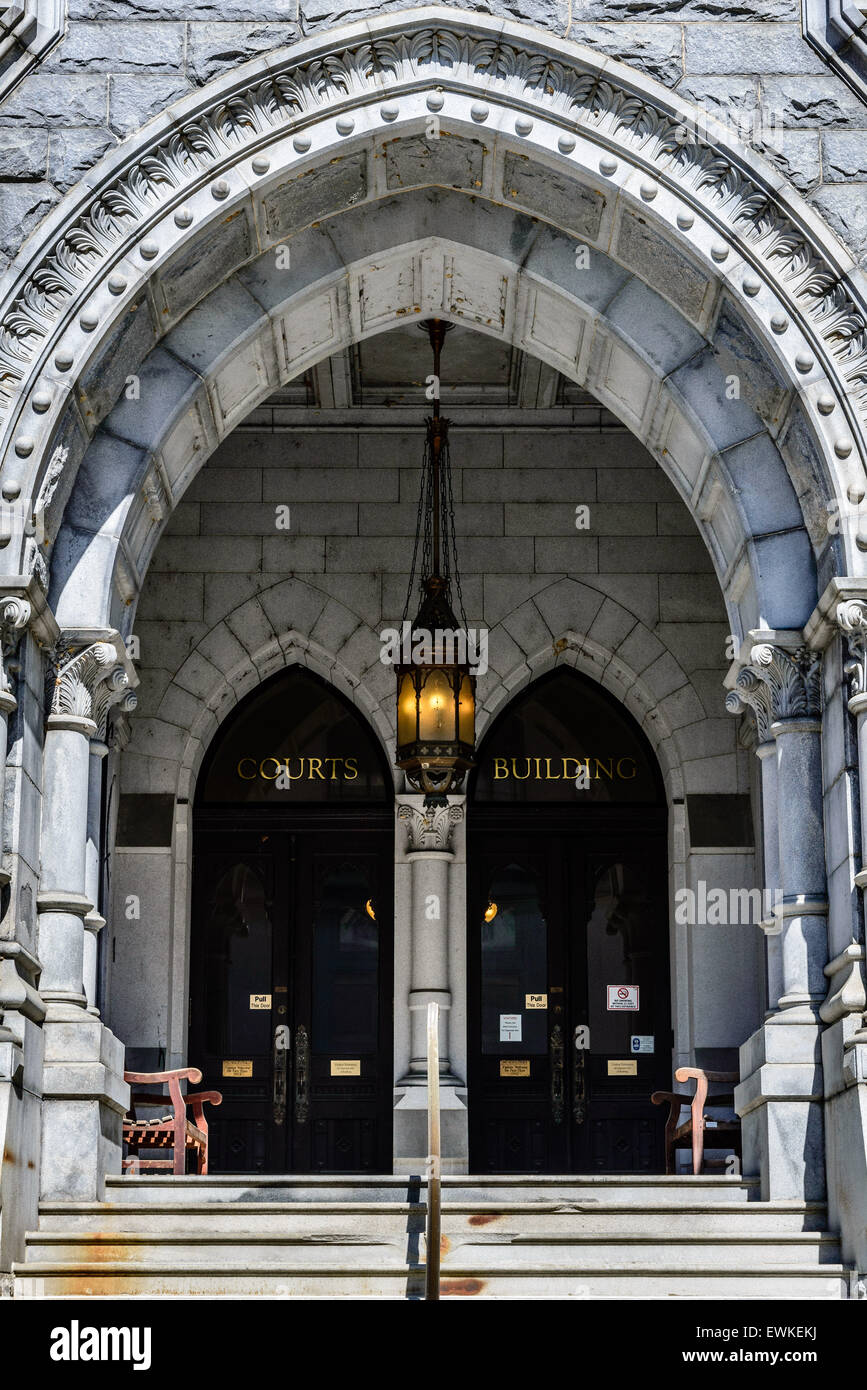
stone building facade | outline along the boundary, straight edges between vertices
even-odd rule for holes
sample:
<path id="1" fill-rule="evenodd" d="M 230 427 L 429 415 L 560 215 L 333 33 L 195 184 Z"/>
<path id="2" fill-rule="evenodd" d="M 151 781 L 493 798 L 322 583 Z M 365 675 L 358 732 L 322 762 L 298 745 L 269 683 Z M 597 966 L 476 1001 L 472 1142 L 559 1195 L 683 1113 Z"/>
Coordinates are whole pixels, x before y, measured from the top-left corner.
<path id="1" fill-rule="evenodd" d="M 317 4 L 158 5 L 71 0 L 66 17 L 40 2 L 13 23 L 0 88 L 0 404 L 3 676 L 0 703 L 7 728 L 0 939 L 0 1269 L 9 1270 L 43 1202 L 97 1200 L 120 1163 L 125 1071 L 192 1065 L 197 845 L 205 770 L 257 691 L 293 667 L 311 673 L 355 710 L 389 769 L 394 875 L 389 1159 L 398 1174 L 424 1161 L 422 1007 L 442 1003 L 447 1168 L 472 1166 L 474 994 L 473 785 L 434 814 L 395 770 L 395 675 L 381 660 L 381 635 L 403 612 L 416 519 L 426 373 L 413 320 L 449 320 L 443 396 L 452 426 L 457 531 L 467 617 L 489 635 L 489 665 L 477 684 L 479 742 L 551 672 L 570 669 L 603 692 L 645 739 L 662 786 L 671 1036 L 656 1038 L 665 1066 L 737 1067 L 744 1168 L 767 1198 L 825 1202 L 848 1268 L 864 1271 L 867 1156 L 863 834 L 867 834 L 867 608 L 864 423 L 867 406 L 867 104 L 845 55 L 824 51 L 788 0 L 722 8 L 699 0 L 410 9 L 394 3 L 336 11 Z M 762 888 L 774 907 L 747 924 L 678 912 L 709 884 L 727 894 Z"/>

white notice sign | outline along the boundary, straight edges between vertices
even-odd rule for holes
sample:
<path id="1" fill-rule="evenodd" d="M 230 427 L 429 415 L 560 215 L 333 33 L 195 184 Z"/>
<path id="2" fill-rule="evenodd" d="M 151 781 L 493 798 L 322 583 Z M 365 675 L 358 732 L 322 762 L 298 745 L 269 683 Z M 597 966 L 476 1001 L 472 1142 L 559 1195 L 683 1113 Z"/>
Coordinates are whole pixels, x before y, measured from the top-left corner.
<path id="1" fill-rule="evenodd" d="M 654 1053 L 654 1035 L 632 1035 L 630 1041 L 630 1049 L 632 1053 L 650 1054 Z"/>
<path id="2" fill-rule="evenodd" d="M 506 1014 L 500 1016 L 500 1041 L 522 1041 L 522 1018 L 520 1014 Z"/>
<path id="3" fill-rule="evenodd" d="M 607 1011 L 639 1011 L 639 985 L 607 985 Z"/>

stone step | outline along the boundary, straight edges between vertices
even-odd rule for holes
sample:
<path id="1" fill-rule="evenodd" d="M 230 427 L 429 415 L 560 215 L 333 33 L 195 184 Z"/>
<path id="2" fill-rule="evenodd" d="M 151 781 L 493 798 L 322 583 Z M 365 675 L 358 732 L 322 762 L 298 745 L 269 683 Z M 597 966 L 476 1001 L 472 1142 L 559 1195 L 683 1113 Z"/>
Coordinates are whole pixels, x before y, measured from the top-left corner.
<path id="1" fill-rule="evenodd" d="M 369 1202 L 413 1202 L 424 1197 L 424 1180 L 403 1175 L 349 1175 L 343 1178 L 330 1175 L 210 1175 L 204 1178 L 194 1175 L 133 1174 L 106 1177 L 106 1200 L 110 1203 L 180 1203 L 196 1201 L 236 1203 L 334 1201 Z M 695 1176 L 622 1175 L 562 1176 L 501 1176 L 445 1175 L 442 1180 L 443 1202 L 482 1203 L 510 1200 L 596 1202 L 679 1206 L 686 1201 L 705 1203 L 735 1203 L 759 1200 L 759 1180 L 714 1174 Z"/>
<path id="2" fill-rule="evenodd" d="M 442 1242 L 442 1263 L 444 1271 L 454 1263 L 462 1268 L 498 1270 L 526 1265 L 580 1272 L 585 1269 L 655 1267 L 659 1264 L 690 1270 L 712 1264 L 716 1269 L 749 1271 L 767 1264 L 816 1267 L 841 1262 L 838 1239 L 823 1232 L 790 1233 L 772 1237 L 765 1233 L 731 1233 L 662 1235 L 608 1234 L 474 1231 L 445 1233 Z M 127 1264 L 132 1267 L 171 1264 L 225 1268 L 238 1264 L 289 1267 L 296 1265 L 341 1269 L 375 1265 L 402 1267 L 424 1259 L 424 1240 L 421 1230 L 369 1231 L 321 1229 L 315 1223 L 303 1231 L 250 1234 L 205 1231 L 95 1232 L 37 1231 L 26 1237 L 26 1265 L 44 1262 L 89 1266 L 96 1263 Z"/>
<path id="3" fill-rule="evenodd" d="M 14 1268 L 16 1297 L 158 1297 L 162 1296 L 338 1298 L 417 1299 L 423 1296 L 424 1268 L 384 1270 L 380 1263 L 340 1270 L 246 1266 L 242 1263 L 216 1271 L 180 1261 L 167 1264 L 130 1265 L 109 1263 L 88 1265 L 47 1262 Z M 579 1272 L 522 1262 L 510 1269 L 482 1266 L 449 1268 L 441 1283 L 441 1297 L 528 1299 L 609 1298 L 673 1298 L 730 1300 L 781 1299 L 846 1299 L 852 1275 L 844 1266 L 830 1264 L 813 1269 L 783 1264 L 769 1265 L 750 1271 L 720 1269 L 711 1261 L 686 1273 L 681 1267 L 663 1264 L 632 1270 L 587 1267 Z"/>
<path id="4" fill-rule="evenodd" d="M 822 1232 L 826 1219 L 825 1205 L 794 1202 L 752 1203 L 689 1203 L 682 1206 L 593 1202 L 501 1201 L 484 1204 L 457 1202 L 447 1193 L 442 1214 L 443 1232 L 499 1231 L 594 1234 L 600 1237 L 626 1232 L 641 1236 L 671 1234 L 702 1235 L 722 1231 L 777 1233 Z M 300 1232 L 313 1226 L 318 1230 L 362 1233 L 423 1228 L 426 1204 L 330 1202 L 276 1203 L 217 1203 L 188 1201 L 184 1203 L 44 1203 L 40 1208 L 39 1231 L 66 1232 L 140 1232 L 180 1230 L 259 1234 Z"/>

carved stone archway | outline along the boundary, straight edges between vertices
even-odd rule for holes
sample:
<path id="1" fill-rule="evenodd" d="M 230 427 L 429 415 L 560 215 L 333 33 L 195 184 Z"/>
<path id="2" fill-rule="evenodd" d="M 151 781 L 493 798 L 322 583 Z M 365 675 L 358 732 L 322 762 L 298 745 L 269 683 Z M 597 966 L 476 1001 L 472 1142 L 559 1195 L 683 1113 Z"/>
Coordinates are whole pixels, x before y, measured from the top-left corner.
<path id="1" fill-rule="evenodd" d="M 19 525 L 6 551 L 7 573 L 46 573 L 46 556 L 27 524 L 35 507 L 56 537 L 80 464 L 130 374 L 214 291 L 239 269 L 333 216 L 425 186 L 460 188 L 478 202 L 518 209 L 573 239 L 534 270 L 535 285 L 562 281 L 562 253 L 583 245 L 652 290 L 715 355 L 715 399 L 732 366 L 731 341 L 748 344 L 735 372 L 750 410 L 779 453 L 812 544 L 787 560 L 805 563 L 812 548 L 824 583 L 830 572 L 862 572 L 864 556 L 846 529 L 829 544 L 824 506 L 860 485 L 867 390 L 867 299 L 862 275 L 819 218 L 760 157 L 738 145 L 722 127 L 698 139 L 692 109 L 654 81 L 581 47 L 518 25 L 432 8 L 352 26 L 251 63 L 178 104 L 110 155 L 53 211 L 14 261 L 0 318 L 0 437 L 6 498 Z M 745 490 L 714 457 L 750 435 L 743 428 L 695 429 L 707 399 L 698 377 L 675 379 L 689 354 L 675 353 L 675 365 L 648 357 L 651 342 L 666 337 L 657 323 L 630 345 L 624 321 L 600 346 L 590 387 L 611 402 L 664 462 L 684 452 L 698 456 L 680 483 L 699 519 L 718 518 L 706 531 L 731 603 L 772 561 L 756 551 L 762 523 L 748 516 L 737 555 L 724 536 L 738 525 L 727 495 Z M 539 302 L 521 321 L 531 349 L 587 379 L 581 344 L 567 345 L 568 294 Z M 333 342 L 309 342 L 309 351 L 253 364 L 261 379 L 240 396 L 245 411 L 284 375 L 333 350 Z M 198 465 L 239 415 L 230 408 L 199 412 Z M 156 523 L 169 510 L 188 476 L 145 486 Z M 352 325 L 352 336 L 380 331 L 423 299 L 414 286 L 388 317 Z M 315 236 L 295 243 L 302 282 L 311 289 Z M 121 504 L 91 534 L 123 532 L 129 508 Z M 471 317 L 483 330 L 496 330 L 497 305 L 474 305 Z M 92 478 L 71 515 L 71 529 L 85 530 Z M 629 407 L 638 359 L 647 400 Z M 147 484 L 147 459 L 140 458 L 133 486 Z M 279 308 L 272 302 L 261 309 L 279 331 Z M 648 305 L 634 304 L 623 320 L 640 321 Z M 738 412 L 717 399 L 718 412 L 730 422 Z M 659 380 L 676 388 L 649 399 Z M 589 302 L 590 327 L 605 306 Z M 394 230 L 379 251 L 397 246 Z M 208 380 L 208 405 L 220 383 Z M 756 456 L 746 471 L 764 469 Z"/>
<path id="2" fill-rule="evenodd" d="M 829 534 L 826 508 L 863 491 L 867 369 L 867 287 L 852 258 L 784 179 L 721 127 L 696 139 L 693 109 L 658 84 L 587 49 L 520 25 L 431 8 L 361 23 L 252 62 L 176 105 L 100 162 L 46 219 L 5 274 L 0 312 L 0 486 L 13 520 L 3 559 L 8 592 L 48 591 L 64 636 L 78 651 L 129 628 L 143 576 L 166 517 L 218 441 L 274 387 L 350 342 L 434 310 L 525 347 L 589 388 L 627 422 L 672 477 L 708 541 L 736 635 L 769 627 L 793 644 L 830 579 L 865 575 L 865 552 L 852 528 Z M 780 1146 L 809 1137 L 808 1162 L 789 1166 L 773 1152 L 782 1196 L 802 1190 L 822 1145 L 813 1073 L 766 1092 L 765 1044 L 774 1032 L 758 1034 L 748 1060 L 756 1165 L 770 1103 L 797 1123 L 779 1126 Z M 46 1133 L 50 1140 L 85 1106 L 96 1136 L 102 1111 L 123 1109 L 122 1085 L 93 1094 L 108 1042 L 93 1019 L 87 1077 L 71 1079 L 56 1052 Z M 781 880 L 816 937 L 789 1032 L 815 1046 L 822 898 L 793 851 Z M 57 881 L 37 906 L 76 951 L 87 900 L 56 844 Z M 74 748 L 76 790 L 83 802 L 92 691 L 78 716 L 55 710 L 51 743 Z M 819 732 L 811 707 L 802 722 L 779 716 L 794 789 L 799 757 L 815 773 Z M 53 1037 L 77 1022 L 76 961 L 53 984 Z M 86 1135 L 79 1197 L 95 1196 L 103 1166 L 86 1166 L 92 1143 Z M 149 387 L 135 416 L 125 408 L 124 388 L 131 375 Z M 56 804 L 65 792 L 46 751 L 44 777 Z M 67 1196 L 67 1173 L 49 1173 L 43 1191 Z M 290 251 L 282 281 L 274 280 L 277 247 Z M 596 279 L 576 281 L 586 249 Z M 790 670 L 777 654 L 774 674 Z"/>

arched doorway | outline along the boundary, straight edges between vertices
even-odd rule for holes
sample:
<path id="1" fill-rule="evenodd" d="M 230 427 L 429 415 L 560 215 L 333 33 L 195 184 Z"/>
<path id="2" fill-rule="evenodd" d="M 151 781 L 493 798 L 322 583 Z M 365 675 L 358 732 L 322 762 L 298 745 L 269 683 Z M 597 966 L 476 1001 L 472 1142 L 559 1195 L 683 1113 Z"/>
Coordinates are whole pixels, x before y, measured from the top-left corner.
<path id="1" fill-rule="evenodd" d="M 670 1086 L 671 1044 L 666 868 L 666 815 L 661 777 L 650 746 L 633 718 L 598 686 L 570 670 L 559 669 L 542 678 L 504 711 L 483 742 L 469 795 L 472 805 L 468 821 L 469 1099 L 471 1172 L 653 1172 L 662 1170 L 661 1115 L 649 1102 L 652 1090 Z"/>
<path id="2" fill-rule="evenodd" d="M 393 860 L 391 778 L 374 735 L 350 703 L 315 674 L 295 666 L 271 678 L 245 699 L 214 741 L 199 777 L 194 820 L 193 923 L 188 1058 L 203 1071 L 203 1086 L 220 1090 L 224 1100 L 211 1121 L 213 1172 L 385 1172 L 391 1167 L 391 919 Z"/>

